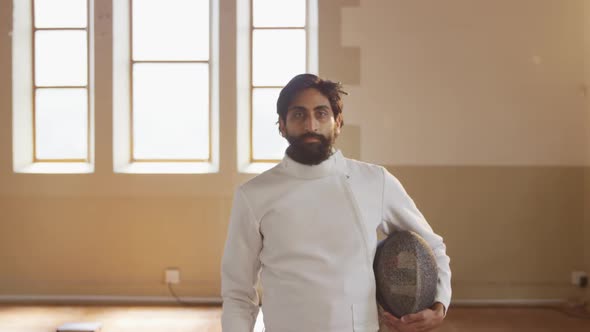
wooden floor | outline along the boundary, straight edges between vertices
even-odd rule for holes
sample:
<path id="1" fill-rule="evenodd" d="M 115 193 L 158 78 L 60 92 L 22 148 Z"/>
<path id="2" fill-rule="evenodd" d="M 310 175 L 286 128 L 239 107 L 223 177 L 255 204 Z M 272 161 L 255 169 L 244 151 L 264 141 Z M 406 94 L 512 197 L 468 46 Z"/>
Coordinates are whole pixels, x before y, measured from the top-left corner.
<path id="1" fill-rule="evenodd" d="M 102 332 L 221 332 L 220 321 L 221 309 L 217 307 L 182 307 L 160 306 L 66 306 L 0 305 L 0 332 L 52 332 L 60 325 L 66 322 L 91 321 L 100 321 L 103 325 Z M 488 308 L 452 307 L 444 323 L 436 332 L 586 332 L 590 332 L 590 319 L 579 318 L 551 308 Z"/>

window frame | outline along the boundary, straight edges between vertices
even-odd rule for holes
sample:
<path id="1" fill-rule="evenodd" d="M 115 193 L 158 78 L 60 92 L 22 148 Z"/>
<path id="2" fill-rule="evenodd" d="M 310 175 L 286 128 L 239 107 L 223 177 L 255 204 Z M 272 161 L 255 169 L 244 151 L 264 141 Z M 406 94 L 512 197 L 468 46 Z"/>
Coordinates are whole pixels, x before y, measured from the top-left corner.
<path id="1" fill-rule="evenodd" d="M 305 25 L 301 27 L 254 27 L 253 0 L 237 0 L 237 50 L 238 64 L 237 68 L 238 90 L 237 96 L 238 102 L 238 124 L 237 128 L 238 138 L 238 170 L 243 173 L 259 173 L 272 167 L 278 163 L 281 159 L 254 159 L 253 129 L 254 121 L 253 116 L 254 112 L 253 95 L 255 89 L 276 88 L 280 89 L 285 86 L 255 86 L 253 80 L 253 36 L 255 30 L 304 30 L 306 39 L 306 73 L 318 74 L 318 0 L 305 0 L 306 10 Z M 248 141 L 247 145 L 243 144 L 244 139 Z M 247 126 L 242 125 L 245 119 Z M 247 92 L 243 91 L 247 84 Z M 243 32 L 247 29 L 247 33 Z"/>
<path id="2" fill-rule="evenodd" d="M 209 4 L 209 57 L 208 61 L 194 60 L 165 60 L 161 61 L 153 60 L 133 60 L 133 0 L 113 1 L 113 165 L 115 173 L 145 173 L 154 174 L 181 173 L 185 174 L 214 173 L 219 172 L 219 25 L 219 0 L 207 0 Z M 208 159 L 189 158 L 185 159 L 155 158 L 134 158 L 133 116 L 133 68 L 135 63 L 208 63 L 208 82 L 209 86 L 208 105 Z"/>
<path id="3" fill-rule="evenodd" d="M 18 173 L 70 174 L 94 173 L 94 103 L 95 93 L 94 70 L 95 59 L 94 54 L 94 35 L 95 31 L 94 22 L 94 0 L 86 0 L 86 15 L 87 21 L 86 28 L 36 28 L 35 23 L 35 0 L 23 1 L 13 0 L 12 49 L 12 122 L 13 172 Z M 65 158 L 61 159 L 37 158 L 36 127 L 38 123 L 36 113 L 36 89 L 41 88 L 70 88 L 66 86 L 37 86 L 35 80 L 35 32 L 43 30 L 82 30 L 86 31 L 87 73 L 87 81 L 85 86 L 77 86 L 73 88 L 85 88 L 87 92 L 87 152 L 85 158 Z"/>
<path id="4" fill-rule="evenodd" d="M 31 40 L 32 44 L 31 49 L 31 64 L 32 70 L 31 74 L 32 90 L 32 125 L 33 129 L 32 133 L 33 137 L 33 163 L 45 162 L 72 163 L 88 163 L 91 159 L 91 95 L 90 91 L 91 71 L 91 54 L 90 50 L 91 42 L 90 38 L 91 10 L 91 0 L 85 0 L 86 4 L 86 28 L 80 28 L 55 27 L 47 28 L 37 28 L 35 22 L 35 0 L 31 0 L 31 23 L 32 33 Z M 86 138 L 87 144 L 86 158 L 82 159 L 73 158 L 53 159 L 43 159 L 37 157 L 37 137 L 36 133 L 37 123 L 37 98 L 36 93 L 39 88 L 44 89 L 81 89 L 83 88 L 87 90 L 87 136 Z M 37 55 L 36 44 L 37 31 L 86 31 L 86 51 L 87 57 L 86 72 L 87 78 L 86 85 L 82 86 L 39 86 L 36 82 L 36 59 Z"/>

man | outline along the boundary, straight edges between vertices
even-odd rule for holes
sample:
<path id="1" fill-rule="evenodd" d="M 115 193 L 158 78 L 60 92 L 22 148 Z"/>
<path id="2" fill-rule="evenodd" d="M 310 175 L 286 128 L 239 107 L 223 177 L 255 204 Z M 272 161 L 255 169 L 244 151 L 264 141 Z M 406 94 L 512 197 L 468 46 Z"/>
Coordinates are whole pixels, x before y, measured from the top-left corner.
<path id="1" fill-rule="evenodd" d="M 341 85 L 310 74 L 295 76 L 282 90 L 277 101 L 280 133 L 290 142 L 285 157 L 279 164 L 239 187 L 236 191 L 222 264 L 223 332 L 251 332 L 260 306 L 256 286 L 259 275 L 264 294 L 262 305 L 266 332 L 312 332 L 377 331 L 379 327 L 374 274 L 372 265 L 377 243 L 376 230 L 380 227 L 387 234 L 393 229 L 411 230 L 421 235 L 433 249 L 439 269 L 439 279 L 435 304 L 430 309 L 398 319 L 385 313 L 382 320 L 393 331 L 428 331 L 440 325 L 451 298 L 449 259 L 442 238 L 435 234 L 396 178 L 382 167 L 345 158 L 332 147 L 343 125 Z"/>

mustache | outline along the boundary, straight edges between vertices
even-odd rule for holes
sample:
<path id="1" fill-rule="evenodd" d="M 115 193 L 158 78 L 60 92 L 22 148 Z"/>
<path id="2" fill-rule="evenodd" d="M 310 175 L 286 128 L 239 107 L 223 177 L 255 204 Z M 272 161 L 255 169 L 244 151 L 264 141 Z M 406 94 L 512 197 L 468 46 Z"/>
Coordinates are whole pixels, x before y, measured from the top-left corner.
<path id="1" fill-rule="evenodd" d="M 327 138 L 324 136 L 320 134 L 308 132 L 308 133 L 303 134 L 298 136 L 294 138 L 294 142 L 295 141 L 299 143 L 302 143 L 305 139 L 310 138 L 314 138 L 318 139 L 321 143 L 327 143 Z"/>

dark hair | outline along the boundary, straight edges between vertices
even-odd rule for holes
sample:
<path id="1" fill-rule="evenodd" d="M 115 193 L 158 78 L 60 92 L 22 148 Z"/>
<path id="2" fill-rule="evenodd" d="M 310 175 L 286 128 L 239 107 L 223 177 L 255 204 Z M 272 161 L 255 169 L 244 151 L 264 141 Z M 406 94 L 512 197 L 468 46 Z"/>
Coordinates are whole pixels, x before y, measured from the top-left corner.
<path id="1" fill-rule="evenodd" d="M 343 107 L 343 103 L 341 99 L 342 94 L 348 95 L 342 88 L 342 83 L 322 79 L 315 75 L 311 74 L 300 74 L 291 79 L 285 87 L 280 92 L 277 102 L 277 112 L 280 118 L 285 122 L 287 117 L 288 108 L 297 94 L 306 89 L 312 88 L 317 90 L 328 99 L 335 118 L 342 112 Z"/>

